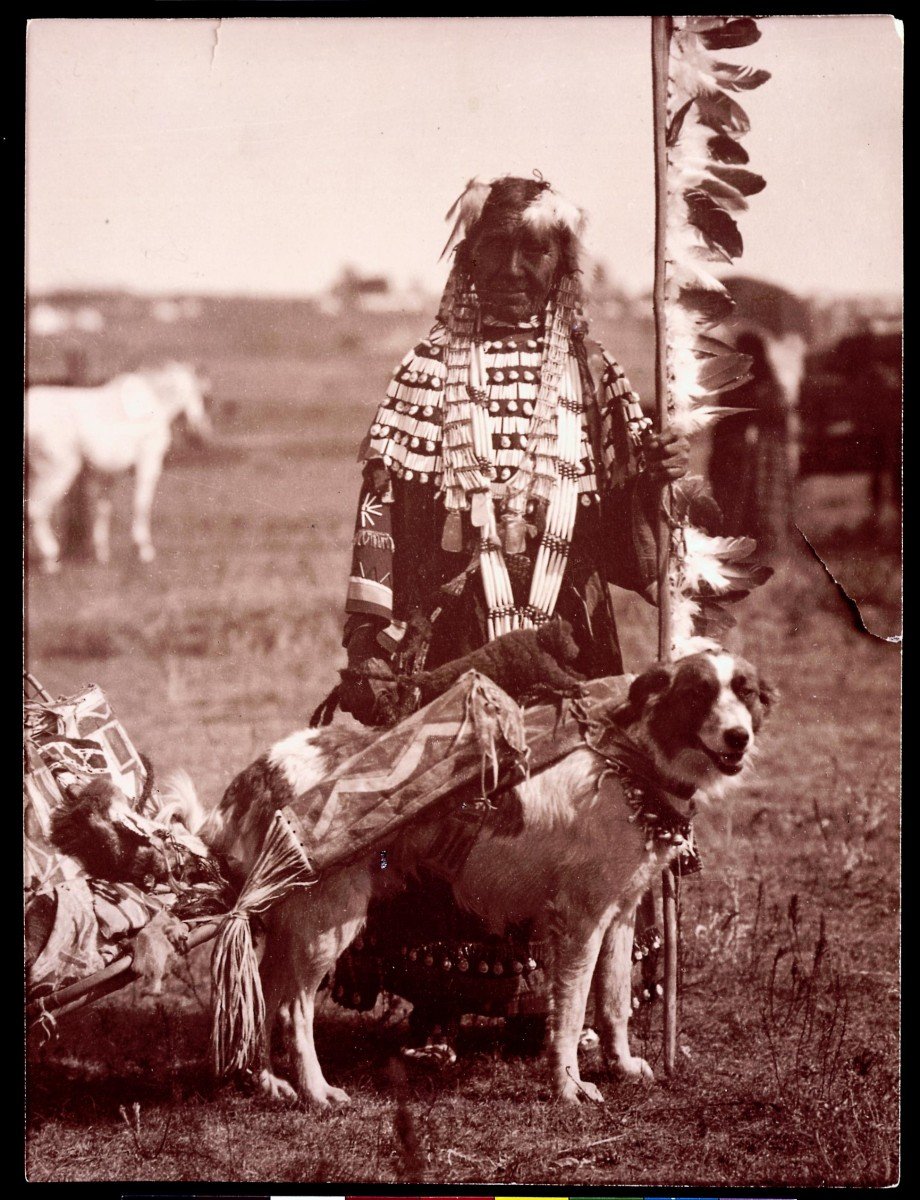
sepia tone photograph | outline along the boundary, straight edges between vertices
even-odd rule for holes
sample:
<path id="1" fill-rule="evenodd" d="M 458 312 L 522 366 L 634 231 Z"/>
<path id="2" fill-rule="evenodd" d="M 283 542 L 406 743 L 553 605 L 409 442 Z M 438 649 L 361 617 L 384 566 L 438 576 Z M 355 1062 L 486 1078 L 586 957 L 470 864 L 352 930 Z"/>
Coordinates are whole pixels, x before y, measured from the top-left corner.
<path id="1" fill-rule="evenodd" d="M 26 1052 L 24 1170 L 30 1183 L 215 1183 L 311 1187 L 805 1188 L 893 1186 L 900 1178 L 900 778 L 902 582 L 902 22 L 876 16 L 34 18 L 25 25 L 24 870 Z"/>

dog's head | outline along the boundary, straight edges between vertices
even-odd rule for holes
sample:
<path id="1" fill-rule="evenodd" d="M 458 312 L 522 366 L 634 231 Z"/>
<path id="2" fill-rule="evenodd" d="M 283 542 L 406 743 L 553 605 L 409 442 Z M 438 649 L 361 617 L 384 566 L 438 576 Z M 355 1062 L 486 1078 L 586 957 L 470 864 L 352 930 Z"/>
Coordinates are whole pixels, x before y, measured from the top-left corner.
<path id="1" fill-rule="evenodd" d="M 574 638 L 572 627 L 570 623 L 564 619 L 558 617 L 539 627 L 536 634 L 537 642 L 539 646 L 554 657 L 560 664 L 573 662 L 579 657 L 580 649 Z"/>
<path id="2" fill-rule="evenodd" d="M 665 665 L 655 665 L 634 680 L 619 719 L 654 757 L 661 770 L 678 781 L 704 788 L 740 774 L 750 759 L 757 734 L 777 697 L 776 691 L 749 662 L 723 651 L 704 651 Z"/>

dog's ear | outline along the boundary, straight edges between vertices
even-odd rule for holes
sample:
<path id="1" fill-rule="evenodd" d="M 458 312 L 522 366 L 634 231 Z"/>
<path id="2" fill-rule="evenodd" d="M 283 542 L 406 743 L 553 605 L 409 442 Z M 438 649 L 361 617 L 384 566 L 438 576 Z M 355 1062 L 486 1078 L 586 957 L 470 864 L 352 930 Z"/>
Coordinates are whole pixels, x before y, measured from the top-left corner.
<path id="1" fill-rule="evenodd" d="M 665 690 L 671 682 L 672 673 L 668 666 L 660 664 L 655 664 L 637 677 L 631 684 L 629 692 L 629 702 L 637 711 L 641 711 L 652 696 Z"/>
<path id="2" fill-rule="evenodd" d="M 759 676 L 759 699 L 764 711 L 764 717 L 768 716 L 780 697 L 778 689 L 769 681 L 762 676 Z"/>
<path id="3" fill-rule="evenodd" d="M 630 687 L 626 701 L 615 711 L 614 718 L 621 726 L 626 727 L 639 721 L 647 704 L 651 697 L 666 690 L 671 682 L 672 672 L 670 668 L 661 664 L 655 664 L 634 679 Z"/>

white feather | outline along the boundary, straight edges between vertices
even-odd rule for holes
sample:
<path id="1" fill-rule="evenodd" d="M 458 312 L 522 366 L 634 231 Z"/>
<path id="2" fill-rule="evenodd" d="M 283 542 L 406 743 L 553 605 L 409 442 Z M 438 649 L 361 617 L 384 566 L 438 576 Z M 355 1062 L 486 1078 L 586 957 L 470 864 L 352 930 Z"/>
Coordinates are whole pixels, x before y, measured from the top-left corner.
<path id="1" fill-rule="evenodd" d="M 444 220 L 450 220 L 456 213 L 456 219 L 441 255 L 443 259 L 458 241 L 467 236 L 471 228 L 480 217 L 486 201 L 490 193 L 492 184 L 481 177 L 477 176 L 469 180 L 464 190 L 447 212 Z"/>
<path id="2" fill-rule="evenodd" d="M 676 293 L 668 296 L 669 304 L 667 319 L 669 341 L 673 346 L 684 341 L 694 345 L 698 335 L 706 330 L 709 324 L 704 316 L 679 304 L 670 302 L 677 298 Z"/>
<path id="3" fill-rule="evenodd" d="M 718 81 L 712 73 L 714 59 L 704 50 L 694 51 L 688 46 L 684 46 L 681 52 L 671 54 L 669 78 L 673 86 L 678 104 L 682 103 L 681 96 L 686 100 L 705 92 L 711 92 L 719 88 Z"/>
<path id="4" fill-rule="evenodd" d="M 673 414 L 682 416 L 692 407 L 694 400 L 704 394 L 698 380 L 699 361 L 692 355 L 690 344 L 686 341 L 669 338 L 667 361 L 668 365 L 669 390 Z"/>
<path id="5" fill-rule="evenodd" d="M 671 621 L 672 645 L 678 645 L 684 643 L 694 636 L 694 618 L 699 614 L 699 604 L 683 591 L 673 590 L 671 601 Z"/>
<path id="6" fill-rule="evenodd" d="M 669 273 L 670 277 L 679 288 L 698 288 L 727 295 L 728 291 L 724 284 L 715 276 L 695 264 L 691 266 L 683 262 L 679 262 L 675 260 Z"/>
<path id="7" fill-rule="evenodd" d="M 685 437 L 692 436 L 729 413 L 719 407 L 708 405 L 700 405 L 681 408 L 676 408 L 669 422 L 669 427 L 676 433 Z"/>
<path id="8" fill-rule="evenodd" d="M 187 772 L 183 770 L 176 770 L 167 776 L 155 795 L 152 815 L 157 820 L 167 824 L 177 821 L 184 825 L 191 833 L 197 834 L 204 824 L 207 815 L 197 796 L 194 784 Z"/>
<path id="9" fill-rule="evenodd" d="M 668 190 L 668 216 L 666 224 L 666 253 L 669 261 L 680 265 L 688 271 L 700 271 L 698 263 L 724 261 L 723 257 L 713 250 L 706 242 L 698 228 L 690 222 L 688 208 L 682 192 Z M 702 273 L 709 279 L 713 279 L 706 272 Z"/>
<path id="10" fill-rule="evenodd" d="M 683 638 L 673 644 L 674 660 L 690 655 L 710 651 L 720 651 L 723 647 L 711 638 L 695 635 L 688 638 Z"/>
<path id="11" fill-rule="evenodd" d="M 470 227 L 480 216 L 486 200 L 491 190 L 492 183 L 477 175 L 469 180 L 465 188 L 446 214 L 445 220 L 450 220 L 456 213 L 465 233 Z"/>
<path id="12" fill-rule="evenodd" d="M 737 576 L 729 567 L 729 563 L 749 557 L 752 547 L 752 540 L 744 538 L 713 537 L 692 526 L 686 526 L 681 531 L 684 550 L 681 560 L 682 580 L 691 591 L 697 591 L 703 582 L 717 592 L 730 590 L 735 585 Z"/>
<path id="13" fill-rule="evenodd" d="M 686 113 L 680 128 L 676 141 L 668 150 L 669 171 L 672 163 L 676 169 L 687 160 L 693 158 L 706 158 L 708 154 L 708 142 L 714 135 L 713 129 L 700 121 L 695 107 L 691 107 Z"/>
<path id="14" fill-rule="evenodd" d="M 566 228 L 577 238 L 581 238 L 586 221 L 585 212 L 550 188 L 546 188 L 523 210 L 522 219 L 535 230 L 543 234 L 560 227 Z"/>

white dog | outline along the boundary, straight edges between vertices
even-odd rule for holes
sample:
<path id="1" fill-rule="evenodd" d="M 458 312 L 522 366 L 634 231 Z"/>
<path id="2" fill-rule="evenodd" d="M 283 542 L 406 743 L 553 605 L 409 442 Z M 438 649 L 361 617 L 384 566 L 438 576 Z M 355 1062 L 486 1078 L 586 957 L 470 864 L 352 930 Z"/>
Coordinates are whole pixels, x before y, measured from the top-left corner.
<path id="1" fill-rule="evenodd" d="M 550 1050 L 554 1093 L 567 1101 L 602 1098 L 596 1086 L 581 1079 L 577 1054 L 589 989 L 594 977 L 595 1019 L 607 1065 L 622 1075 L 652 1078 L 648 1063 L 630 1053 L 627 1030 L 631 1009 L 631 954 L 635 908 L 641 896 L 678 852 L 694 790 L 705 787 L 711 799 L 743 771 L 774 693 L 749 664 L 722 651 L 697 653 L 668 666 L 655 666 L 633 681 L 627 701 L 611 713 L 611 723 L 641 747 L 657 784 L 623 773 L 592 749 L 581 747 L 519 787 L 524 829 L 514 835 L 482 829 L 453 887 L 456 899 L 499 933 L 507 924 L 530 920 L 552 949 L 547 967 L 551 995 Z M 380 870 L 378 858 L 327 872 L 314 886 L 287 899 L 266 915 L 267 941 L 260 968 L 266 1003 L 265 1061 L 258 1080 L 266 1093 L 279 1098 L 303 1097 L 321 1105 L 347 1102 L 347 1094 L 325 1081 L 313 1039 L 314 999 L 323 979 L 362 928 L 371 896 L 387 892 L 425 861 L 438 841 L 438 822 L 421 820 L 387 842 L 387 871 Z M 313 787 L 341 761 L 376 735 L 372 731 L 310 728 L 282 740 L 233 781 L 219 805 L 198 828 L 207 844 L 245 871 L 253 864 L 275 810 Z M 292 1040 L 293 1085 L 273 1074 L 267 1057 L 272 1025 L 281 1008 Z"/>

